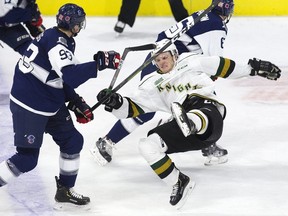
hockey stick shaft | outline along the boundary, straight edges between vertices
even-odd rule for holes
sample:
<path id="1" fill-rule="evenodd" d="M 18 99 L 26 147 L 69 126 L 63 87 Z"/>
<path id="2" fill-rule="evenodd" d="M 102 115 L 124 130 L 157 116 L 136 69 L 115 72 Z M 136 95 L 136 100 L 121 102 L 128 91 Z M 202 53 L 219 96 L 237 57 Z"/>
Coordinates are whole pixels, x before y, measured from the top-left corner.
<path id="1" fill-rule="evenodd" d="M 168 41 L 160 48 L 158 50 L 155 54 L 148 59 L 140 66 L 125 79 L 120 83 L 108 94 L 95 104 L 91 109 L 93 111 L 105 101 L 110 97 L 110 94 L 118 91 L 121 88 L 134 77 L 152 62 L 156 55 L 157 55 L 162 52 L 173 43 L 177 40 L 179 39 L 179 37 L 186 33 L 192 26 L 196 24 L 205 16 L 216 6 L 217 6 L 220 1 L 221 0 L 214 0 L 211 5 L 203 11 L 204 12 L 198 15 L 194 20 L 192 16 L 190 16 L 179 22 L 175 25 L 165 31 Z"/>
<path id="2" fill-rule="evenodd" d="M 120 71 L 122 67 L 124 61 L 127 55 L 130 51 L 140 51 L 151 50 L 155 48 L 155 44 L 146 44 L 138 46 L 130 47 L 125 48 L 120 60 L 119 65 L 116 71 L 108 88 L 108 89 L 112 89 L 113 88 Z"/>

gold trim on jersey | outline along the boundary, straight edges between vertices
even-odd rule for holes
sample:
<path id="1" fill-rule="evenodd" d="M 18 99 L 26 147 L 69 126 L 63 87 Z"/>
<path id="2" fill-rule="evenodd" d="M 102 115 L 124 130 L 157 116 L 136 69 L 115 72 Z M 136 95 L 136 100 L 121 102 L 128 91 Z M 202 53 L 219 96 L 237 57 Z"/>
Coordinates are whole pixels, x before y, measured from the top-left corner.
<path id="1" fill-rule="evenodd" d="M 129 98 L 127 98 L 129 105 L 129 110 L 128 117 L 135 117 L 139 115 L 144 113 L 143 109 L 142 109 L 135 103 Z"/>
<path id="2" fill-rule="evenodd" d="M 220 63 L 218 67 L 218 69 L 216 75 L 216 76 L 224 78 L 230 77 L 229 76 L 233 71 L 235 67 L 235 62 L 232 60 L 226 58 L 220 57 Z"/>

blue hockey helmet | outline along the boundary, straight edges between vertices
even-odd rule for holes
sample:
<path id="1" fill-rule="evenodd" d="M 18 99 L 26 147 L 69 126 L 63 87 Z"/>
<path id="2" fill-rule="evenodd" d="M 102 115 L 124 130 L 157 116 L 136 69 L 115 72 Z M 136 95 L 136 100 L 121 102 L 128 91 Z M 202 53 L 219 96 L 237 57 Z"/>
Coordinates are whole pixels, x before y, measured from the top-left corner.
<path id="1" fill-rule="evenodd" d="M 214 6 L 216 7 L 211 10 L 215 12 L 218 14 L 223 16 L 228 17 L 232 15 L 234 10 L 234 4 L 233 0 L 221 0 L 218 4 L 218 5 Z M 213 3 L 216 0 L 212 0 Z"/>
<path id="2" fill-rule="evenodd" d="M 60 8 L 57 15 L 56 16 L 57 25 L 60 29 L 61 28 L 68 30 L 72 30 L 76 25 L 78 25 L 80 29 L 84 28 L 86 23 L 86 15 L 82 7 L 79 6 L 75 4 L 69 3 L 68 3 L 60 7 Z"/>

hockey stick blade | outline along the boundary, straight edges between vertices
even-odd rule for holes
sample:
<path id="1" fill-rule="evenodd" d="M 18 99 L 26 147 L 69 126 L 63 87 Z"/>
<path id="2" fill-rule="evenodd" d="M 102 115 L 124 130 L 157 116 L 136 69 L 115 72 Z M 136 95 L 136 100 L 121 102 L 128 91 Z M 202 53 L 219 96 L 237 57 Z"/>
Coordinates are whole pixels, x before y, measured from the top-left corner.
<path id="1" fill-rule="evenodd" d="M 127 55 L 130 51 L 140 51 L 151 50 L 155 48 L 157 46 L 154 44 L 146 44 L 144 45 L 136 46 L 132 47 L 129 47 L 125 48 L 120 60 L 119 65 L 116 71 L 115 72 L 111 82 L 108 88 L 108 89 L 112 89 L 113 88 L 120 71 L 122 67 L 124 61 Z"/>
<path id="2" fill-rule="evenodd" d="M 173 26 L 167 30 L 165 32 L 170 40 L 165 43 L 155 54 L 148 59 L 140 66 L 125 79 L 120 83 L 113 89 L 111 90 L 111 94 L 116 92 L 121 88 L 134 77 L 152 62 L 156 55 L 157 55 L 162 52 L 173 43 L 177 40 L 184 34 L 194 25 L 196 24 L 214 8 L 221 1 L 219 0 L 214 0 L 211 5 L 207 8 L 198 16 L 194 19 L 190 16 L 177 23 L 177 24 Z M 97 102 L 91 109 L 93 111 L 98 107 L 111 96 L 108 93 L 106 96 L 102 98 L 103 99 Z"/>

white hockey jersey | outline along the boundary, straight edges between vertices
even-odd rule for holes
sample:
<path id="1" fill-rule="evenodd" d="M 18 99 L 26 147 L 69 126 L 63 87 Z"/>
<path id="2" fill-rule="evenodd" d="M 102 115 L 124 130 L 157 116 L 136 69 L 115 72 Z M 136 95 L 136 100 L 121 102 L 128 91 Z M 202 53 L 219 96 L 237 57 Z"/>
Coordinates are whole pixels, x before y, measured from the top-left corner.
<path id="1" fill-rule="evenodd" d="M 225 78 L 238 78 L 248 76 L 251 71 L 251 65 L 242 65 L 236 64 L 233 60 L 217 56 L 212 56 L 194 55 L 190 53 L 183 53 L 179 58 L 173 70 L 165 74 L 161 74 L 158 70 L 145 77 L 140 84 L 137 90 L 131 97 L 124 97 L 123 104 L 118 110 L 113 109 L 112 113 L 118 118 L 123 118 L 134 117 L 144 113 L 150 112 L 161 111 L 171 113 L 170 108 L 172 102 L 178 102 L 182 104 L 188 95 L 197 95 L 215 101 L 220 112 L 224 114 L 225 107 L 218 97 L 215 94 L 215 84 L 210 78 L 210 76 L 215 76 Z"/>

